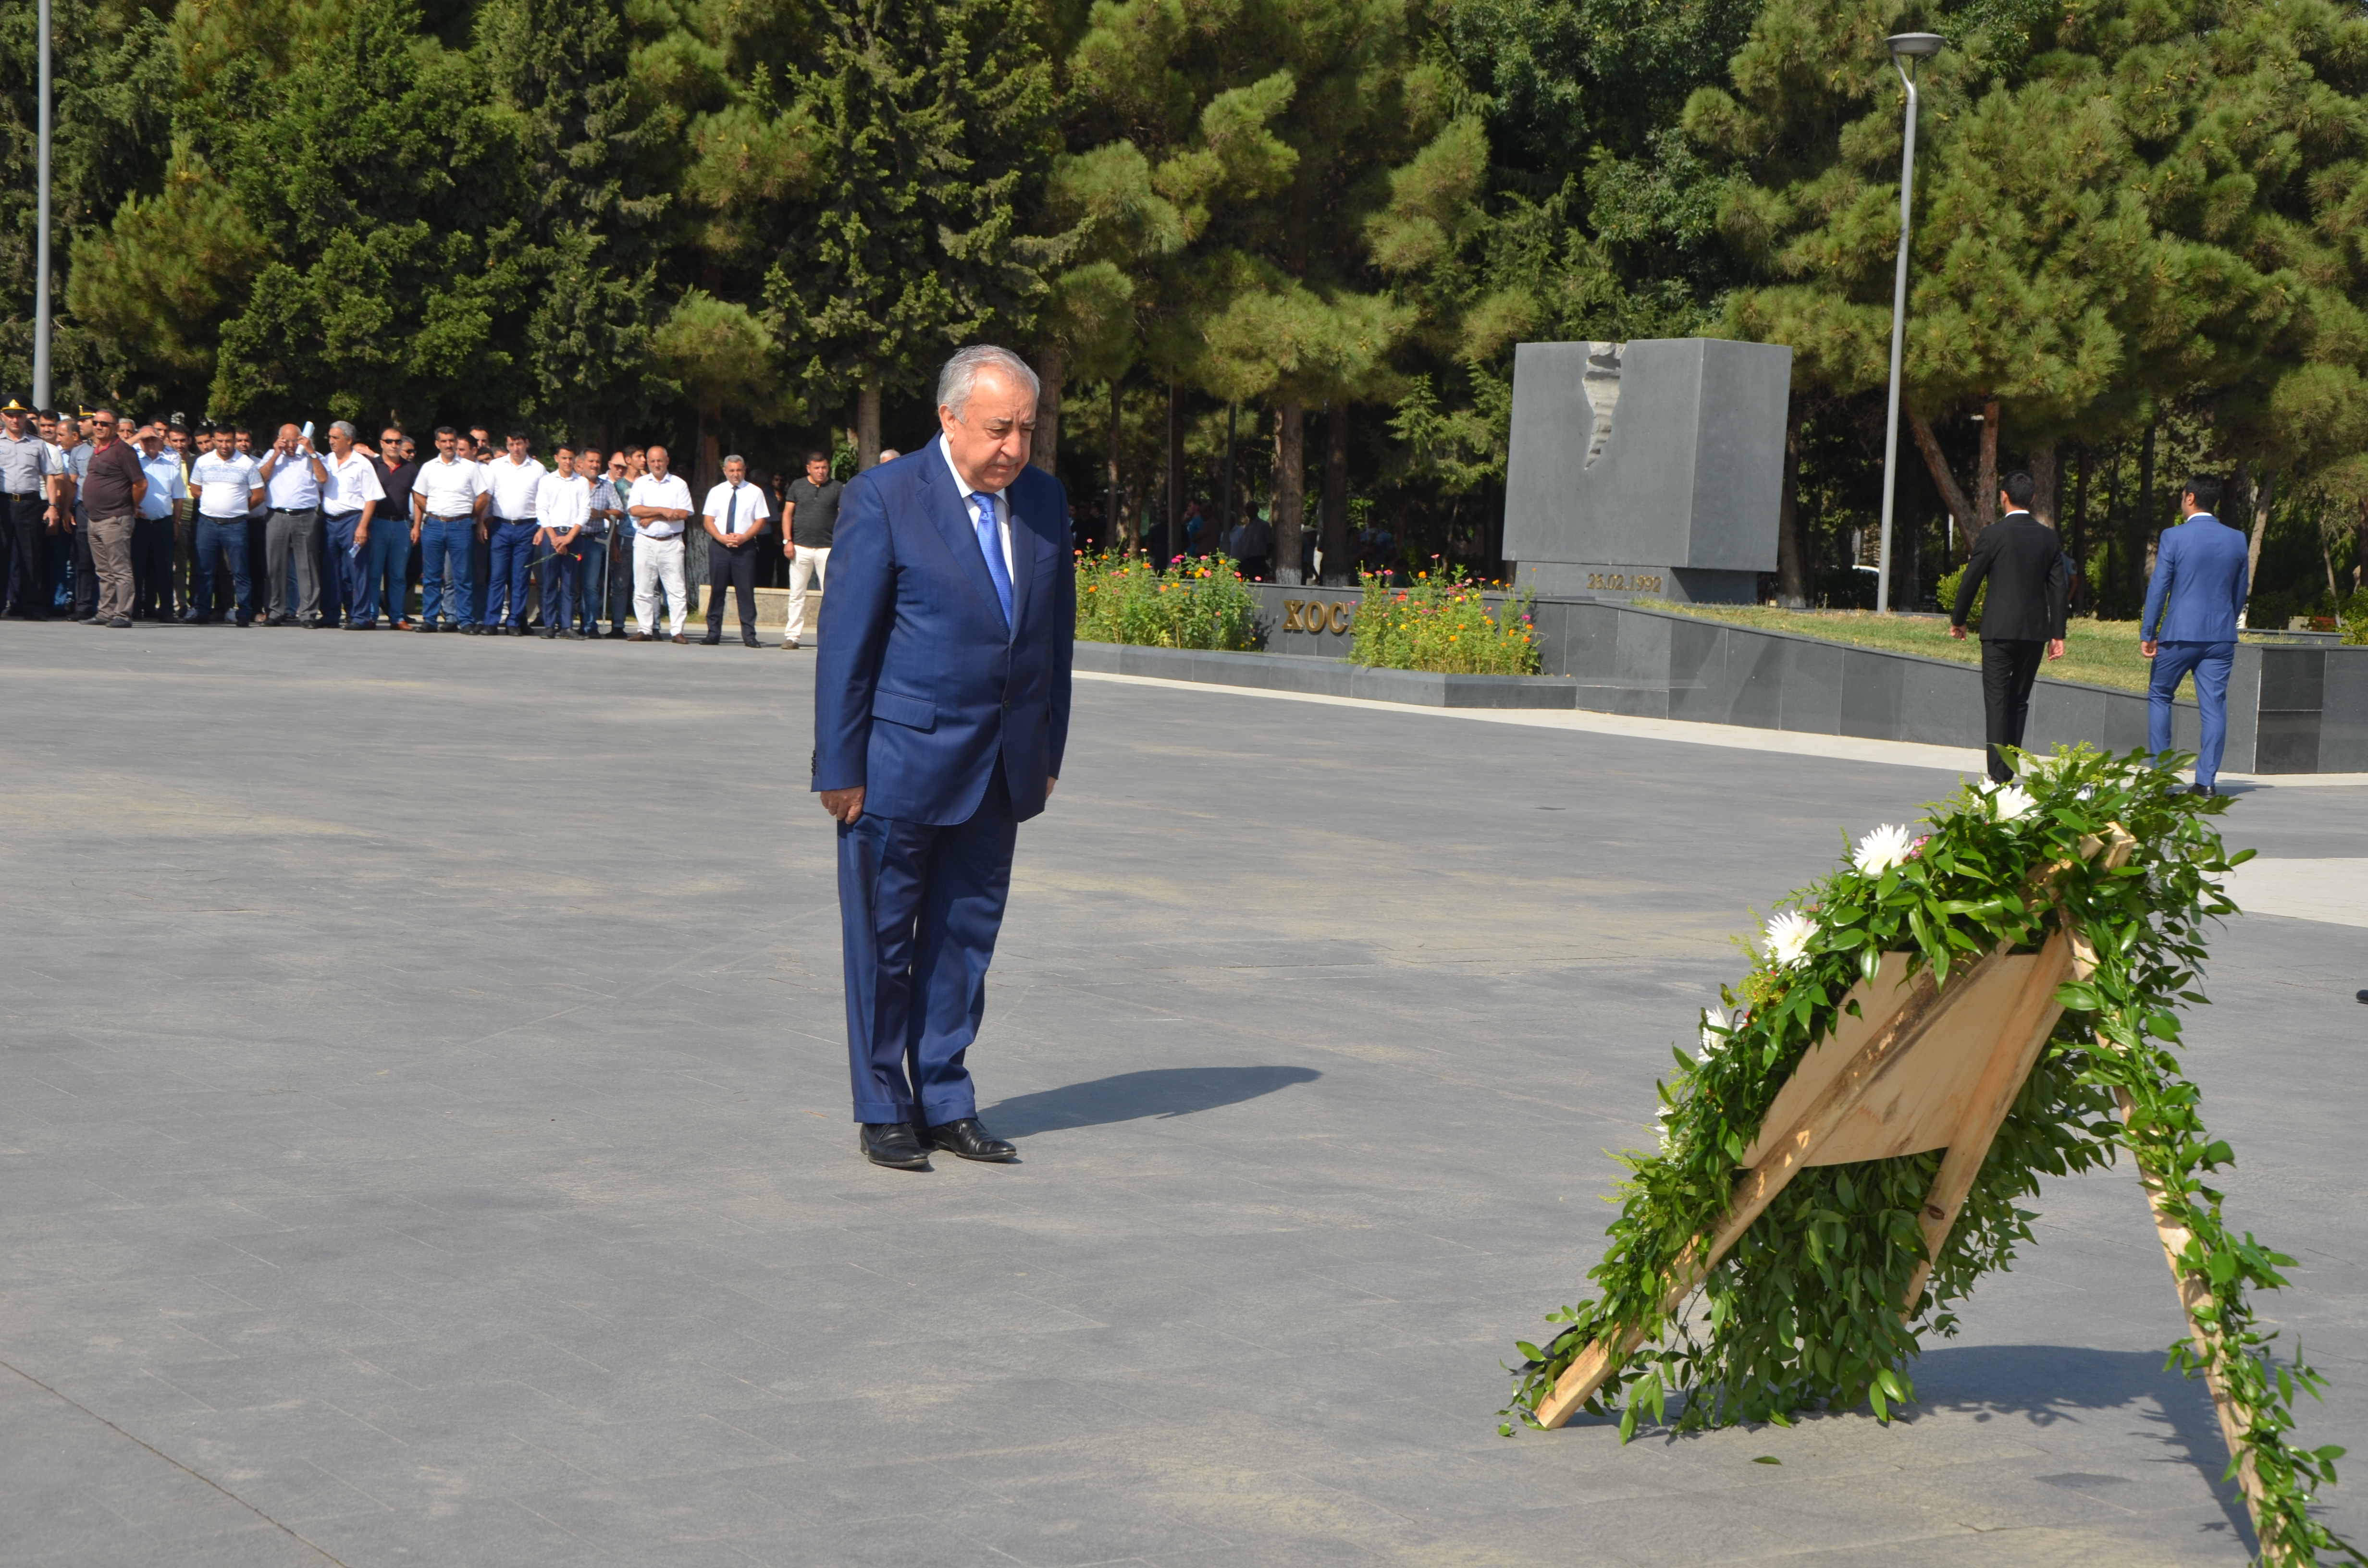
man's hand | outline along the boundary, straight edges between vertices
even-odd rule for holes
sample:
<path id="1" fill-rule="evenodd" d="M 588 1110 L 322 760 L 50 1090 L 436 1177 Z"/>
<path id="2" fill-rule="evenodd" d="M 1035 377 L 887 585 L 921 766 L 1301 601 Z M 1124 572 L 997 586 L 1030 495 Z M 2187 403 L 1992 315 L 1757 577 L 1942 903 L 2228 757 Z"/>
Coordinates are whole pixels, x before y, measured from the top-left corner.
<path id="1" fill-rule="evenodd" d="M 1953 640 L 1964 641 L 1967 635 L 1965 626 L 1962 624 L 1952 624 L 1950 628 L 1950 634 Z"/>
<path id="2" fill-rule="evenodd" d="M 2059 660 L 2066 655 L 2066 641 L 2062 639 L 2050 640 L 2047 652 L 2048 658 L 2052 660 Z"/>
<path id="3" fill-rule="evenodd" d="M 782 546 L 782 552 L 786 558 L 793 558 L 795 548 L 792 541 L 785 534 Z"/>
<path id="4" fill-rule="evenodd" d="M 1057 784 L 1057 777 L 1048 777 L 1046 794 L 1048 801 Z"/>
<path id="5" fill-rule="evenodd" d="M 821 802 L 826 812 L 842 824 L 851 825 L 858 821 L 861 813 L 865 794 L 863 785 L 848 789 L 820 791 Z"/>
<path id="6" fill-rule="evenodd" d="M 354 539 L 354 546 L 358 550 L 367 545 L 369 539 L 369 523 L 365 521 L 358 524 Z"/>
<path id="7" fill-rule="evenodd" d="M 2156 656 L 2158 649 L 2158 643 L 2154 641 L 2142 639 L 2140 645 L 2142 655 L 2146 658 L 2151 659 Z"/>

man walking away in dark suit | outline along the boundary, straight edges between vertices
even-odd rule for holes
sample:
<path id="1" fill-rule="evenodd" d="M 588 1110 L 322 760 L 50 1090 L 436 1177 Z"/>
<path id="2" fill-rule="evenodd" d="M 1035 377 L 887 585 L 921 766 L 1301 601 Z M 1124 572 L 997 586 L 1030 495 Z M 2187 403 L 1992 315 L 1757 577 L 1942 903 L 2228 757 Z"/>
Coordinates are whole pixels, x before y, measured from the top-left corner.
<path id="1" fill-rule="evenodd" d="M 2213 475 L 2196 475 L 2181 496 L 2182 523 L 2162 532 L 2140 628 L 2142 653 L 2153 661 L 2149 687 L 2149 749 L 2159 756 L 2170 749 L 2174 697 L 2184 675 L 2193 671 L 2201 718 L 2201 742 L 2192 792 L 2212 795 L 2226 739 L 2227 689 L 2237 637 L 2237 622 L 2248 594 L 2248 551 L 2246 536 L 2215 518 L 2222 485 Z"/>
<path id="2" fill-rule="evenodd" d="M 1018 824 L 1042 812 L 1061 768 L 1069 719 L 1076 591 L 1063 486 L 1029 461 L 1036 415 L 1038 378 L 1016 354 L 981 345 L 956 353 L 938 384 L 941 436 L 917 451 L 862 473 L 845 487 L 833 539 L 832 636 L 819 644 L 813 788 L 837 823 L 848 1049 L 860 1150 L 876 1165 L 926 1169 L 931 1147 L 973 1160 L 1010 1161 L 1017 1150 L 981 1127 L 965 1056 L 985 1015 L 985 982 L 1006 904 Z"/>
<path id="3" fill-rule="evenodd" d="M 2029 512 L 2036 483 L 2028 472 L 2016 471 L 2004 478 L 1999 497 L 2005 514 L 1979 535 L 1961 581 L 1952 615 L 1951 636 L 1962 640 L 1966 634 L 1965 622 L 1985 579 L 1989 585 L 1980 631 L 1989 778 L 2002 784 L 2015 776 L 2003 750 L 2023 744 L 2030 697 L 2044 650 L 2050 659 L 2064 656 L 2068 581 L 2056 532 Z"/>

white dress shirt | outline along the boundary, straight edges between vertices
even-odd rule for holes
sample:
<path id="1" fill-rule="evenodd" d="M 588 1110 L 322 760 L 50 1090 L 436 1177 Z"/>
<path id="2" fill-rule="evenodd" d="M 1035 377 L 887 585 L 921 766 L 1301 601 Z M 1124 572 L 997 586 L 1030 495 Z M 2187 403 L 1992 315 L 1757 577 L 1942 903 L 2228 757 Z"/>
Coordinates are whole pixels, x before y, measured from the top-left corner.
<path id="1" fill-rule="evenodd" d="M 251 492 L 260 484 L 253 459 L 235 453 L 226 457 L 209 451 L 197 458 L 191 465 L 191 476 L 199 492 L 199 514 L 222 521 L 243 519 L 249 514 Z"/>
<path id="2" fill-rule="evenodd" d="M 266 483 L 268 506 L 275 510 L 302 511 L 320 507 L 323 497 L 322 486 L 313 473 L 313 454 L 299 450 L 283 457 L 274 453 L 267 456 L 274 464 Z"/>
<path id="3" fill-rule="evenodd" d="M 470 460 L 440 455 L 422 464 L 415 483 L 415 494 L 423 497 L 426 517 L 453 519 L 471 517 L 477 497 L 485 493 L 485 483 L 479 465 Z"/>
<path id="4" fill-rule="evenodd" d="M 358 450 L 350 450 L 341 462 L 332 454 L 324 454 L 321 460 L 328 473 L 328 482 L 322 489 L 322 507 L 325 516 L 339 517 L 359 514 L 365 503 L 385 500 L 385 492 L 378 475 L 377 464 Z"/>
<path id="5" fill-rule="evenodd" d="M 770 514 L 764 492 L 755 484 L 746 482 L 735 487 L 727 482 L 718 483 L 710 490 L 701 513 L 727 536 L 750 532 L 755 522 L 768 517 Z"/>
<path id="6" fill-rule="evenodd" d="M 590 486 L 586 478 L 552 472 L 541 479 L 535 499 L 535 517 L 540 524 L 555 534 L 570 528 L 581 528 L 589 517 Z"/>
<path id="7" fill-rule="evenodd" d="M 538 484 L 549 471 L 537 460 L 529 458 L 523 462 L 515 462 L 506 454 L 485 465 L 485 483 L 492 495 L 491 515 L 497 519 L 515 523 L 537 520 L 536 503 Z"/>
<path id="8" fill-rule="evenodd" d="M 188 494 L 176 453 L 165 448 L 154 456 L 142 456 L 141 465 L 148 482 L 148 489 L 140 505 L 140 516 L 149 521 L 173 517 L 175 503 L 188 498 Z"/>
<path id="9" fill-rule="evenodd" d="M 1004 491 L 976 492 L 963 479 L 951 459 L 949 442 L 941 433 L 938 444 L 960 492 L 965 518 L 975 531 L 976 511 L 970 498 L 975 494 L 986 494 L 995 506 L 995 513 L 1008 580 L 1016 581 L 1013 566 L 1013 545 L 1008 495 Z"/>
<path id="10" fill-rule="evenodd" d="M 687 483 L 679 475 L 669 472 L 664 479 L 646 473 L 633 481 L 627 502 L 627 506 L 642 506 L 689 511 L 692 500 Z M 676 539 L 683 533 L 684 524 L 669 519 L 656 520 L 633 518 L 638 537 L 657 540 Z"/>

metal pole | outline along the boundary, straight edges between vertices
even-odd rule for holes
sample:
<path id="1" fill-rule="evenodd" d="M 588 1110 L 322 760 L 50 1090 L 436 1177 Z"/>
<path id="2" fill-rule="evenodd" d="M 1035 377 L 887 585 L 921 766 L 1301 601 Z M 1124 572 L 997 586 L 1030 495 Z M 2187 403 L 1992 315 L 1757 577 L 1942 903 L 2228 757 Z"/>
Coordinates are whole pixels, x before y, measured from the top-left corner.
<path id="1" fill-rule="evenodd" d="M 40 0 L 38 21 L 38 221 L 36 291 L 31 394 L 36 408 L 49 408 L 51 401 L 51 0 Z"/>
<path id="2" fill-rule="evenodd" d="M 1894 62 L 1907 93 L 1900 195 L 1900 229 L 1896 260 L 1889 368 L 1890 371 L 1878 565 L 1877 614 L 1888 614 L 1892 539 L 1896 495 L 1896 472 L 1901 398 L 1901 373 L 1907 297 L 1913 171 L 1918 100 L 1911 66 L 1895 54 Z"/>

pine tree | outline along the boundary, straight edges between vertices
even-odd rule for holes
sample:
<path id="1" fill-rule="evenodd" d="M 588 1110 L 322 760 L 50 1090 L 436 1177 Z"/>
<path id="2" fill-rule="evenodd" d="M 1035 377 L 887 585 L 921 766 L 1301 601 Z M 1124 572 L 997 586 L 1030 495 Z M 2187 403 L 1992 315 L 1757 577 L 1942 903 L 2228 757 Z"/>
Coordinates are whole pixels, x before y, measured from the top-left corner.
<path id="1" fill-rule="evenodd" d="M 1056 149 L 1052 78 L 1033 7 L 1022 0 L 934 0 L 906 5 L 858 0 L 830 9 L 815 46 L 814 69 L 790 72 L 795 99 L 811 121 L 819 155 L 812 206 L 767 274 L 763 298 L 780 315 L 780 335 L 798 355 L 794 376 L 812 399 L 826 403 L 853 393 L 860 461 L 877 460 L 882 392 L 920 388 L 952 347 L 978 340 L 1024 336 L 1044 290 L 1037 252 L 1021 233 L 1021 220 Z"/>

